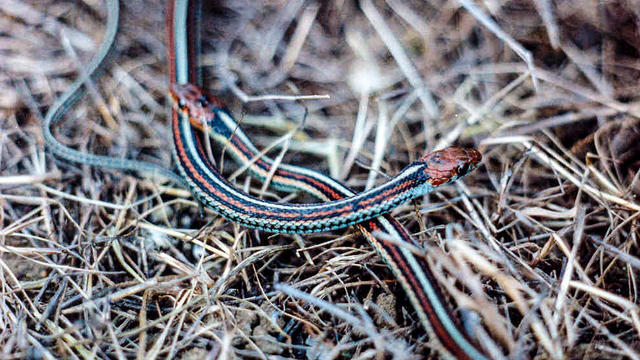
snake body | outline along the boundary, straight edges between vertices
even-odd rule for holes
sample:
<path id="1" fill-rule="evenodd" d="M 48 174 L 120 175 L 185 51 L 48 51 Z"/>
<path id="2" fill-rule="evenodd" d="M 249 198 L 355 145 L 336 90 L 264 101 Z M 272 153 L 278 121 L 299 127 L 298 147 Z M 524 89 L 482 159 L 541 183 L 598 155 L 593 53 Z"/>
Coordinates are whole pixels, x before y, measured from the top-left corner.
<path id="1" fill-rule="evenodd" d="M 286 233 L 305 233 L 338 229 L 371 219 L 387 212 L 402 203 L 433 191 L 439 187 L 463 177 L 476 168 L 482 157 L 477 150 L 458 147 L 452 147 L 430 153 L 409 165 L 387 182 L 370 190 L 344 198 L 313 204 L 282 204 L 259 199 L 241 191 L 227 181 L 207 159 L 202 143 L 191 124 L 211 122 L 211 126 L 229 137 L 232 130 L 225 126 L 224 118 L 229 118 L 228 114 L 205 96 L 196 86 L 189 84 L 172 84 L 169 95 L 182 117 L 175 117 L 172 123 L 176 161 L 179 170 L 194 195 L 204 204 L 223 216 L 244 226 L 271 232 Z M 233 151 L 249 151 L 245 142 L 231 144 Z M 315 177 L 327 177 L 318 173 Z"/>
<path id="2" fill-rule="evenodd" d="M 183 183 L 183 179 L 173 172 L 160 165 L 144 161 L 116 158 L 85 153 L 68 147 L 59 142 L 52 133 L 52 125 L 56 124 L 61 121 L 70 108 L 84 95 L 86 83 L 97 79 L 112 48 L 117 33 L 119 14 L 119 4 L 117 0 L 108 0 L 107 5 L 108 14 L 105 35 L 96 53 L 82 71 L 80 75 L 49 109 L 42 123 L 42 130 L 46 145 L 49 151 L 59 157 L 71 162 L 115 169 L 133 171 L 156 178 L 166 178 L 178 183 Z"/>

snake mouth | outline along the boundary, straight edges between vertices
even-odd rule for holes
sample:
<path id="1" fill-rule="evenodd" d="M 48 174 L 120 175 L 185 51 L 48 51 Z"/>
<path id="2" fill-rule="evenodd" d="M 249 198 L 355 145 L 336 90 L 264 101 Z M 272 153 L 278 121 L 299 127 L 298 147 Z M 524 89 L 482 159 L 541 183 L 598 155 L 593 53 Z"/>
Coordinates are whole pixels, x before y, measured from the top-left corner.
<path id="1" fill-rule="evenodd" d="M 454 146 L 433 152 L 420 157 L 419 161 L 424 163 L 426 167 L 424 171 L 432 185 L 435 186 L 451 181 L 466 175 L 478 166 L 482 158 L 481 154 L 478 150 L 471 148 L 465 148 L 457 146 Z"/>

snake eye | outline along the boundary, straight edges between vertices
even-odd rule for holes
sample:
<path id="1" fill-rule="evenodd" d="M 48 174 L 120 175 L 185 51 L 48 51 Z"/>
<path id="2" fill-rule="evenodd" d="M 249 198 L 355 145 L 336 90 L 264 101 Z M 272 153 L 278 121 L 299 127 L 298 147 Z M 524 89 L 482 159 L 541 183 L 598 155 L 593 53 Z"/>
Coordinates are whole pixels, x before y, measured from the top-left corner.
<path id="1" fill-rule="evenodd" d="M 178 98 L 178 105 L 181 109 L 182 108 L 186 107 L 186 103 L 185 100 L 180 98 L 179 100 Z"/>

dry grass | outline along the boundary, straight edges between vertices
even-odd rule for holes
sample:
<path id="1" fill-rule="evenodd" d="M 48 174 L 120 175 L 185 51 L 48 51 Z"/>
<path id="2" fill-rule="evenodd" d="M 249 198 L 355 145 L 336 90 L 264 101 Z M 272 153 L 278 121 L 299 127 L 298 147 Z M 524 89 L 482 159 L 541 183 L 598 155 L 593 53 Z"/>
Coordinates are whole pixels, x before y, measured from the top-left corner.
<path id="1" fill-rule="evenodd" d="M 455 2 L 380 0 L 309 2 L 294 0 L 257 3 L 229 1 L 205 8 L 205 83 L 229 105 L 253 139 L 275 157 L 284 152 L 284 161 L 319 168 L 359 189 L 381 182 L 424 151 L 454 143 L 479 146 L 485 157 L 484 165 L 462 183 L 393 212 L 422 244 L 457 314 L 473 325 L 472 309 L 483 326 L 478 335 L 489 351 L 516 359 L 640 358 L 638 215 L 640 152 L 640 2 L 582 2 L 537 0 L 508 3 L 487 1 L 477 8 L 471 0 Z M 40 122 L 48 106 L 69 84 L 102 37 L 104 14 L 100 1 L 42 1 L 2 0 L 0 4 L 0 358 L 44 357 L 149 359 L 158 357 L 207 358 L 383 358 L 436 357 L 405 296 L 386 267 L 354 229 L 304 236 L 266 234 L 241 228 L 201 209 L 185 189 L 163 186 L 116 171 L 75 166 L 52 158 L 43 149 Z M 166 85 L 162 7 L 150 1 L 125 3 L 115 56 L 93 94 L 74 108 L 55 132 L 64 144 L 86 151 L 171 164 L 164 94 Z M 306 201 L 305 197 L 274 193 L 243 173 L 235 177 L 238 186 L 271 199 Z M 267 95 L 308 95 L 329 94 L 331 99 L 300 102 L 277 100 Z M 235 168 L 227 160 L 225 170 L 230 175 Z M 301 128 L 305 105 L 310 112 Z"/>

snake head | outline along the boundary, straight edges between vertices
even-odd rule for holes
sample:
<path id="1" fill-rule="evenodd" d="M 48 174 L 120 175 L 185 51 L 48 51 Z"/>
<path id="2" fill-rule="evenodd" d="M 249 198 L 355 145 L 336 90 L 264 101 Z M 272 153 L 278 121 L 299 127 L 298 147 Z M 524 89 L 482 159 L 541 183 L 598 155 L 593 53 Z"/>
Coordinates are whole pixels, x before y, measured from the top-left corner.
<path id="1" fill-rule="evenodd" d="M 203 122 L 212 116 L 214 110 L 221 106 L 218 100 L 198 87 L 192 84 L 182 84 L 172 83 L 170 87 L 169 96 L 175 106 L 177 106 L 178 110 L 188 115 L 194 125 L 202 125 L 198 122 Z"/>
<path id="2" fill-rule="evenodd" d="M 427 154 L 419 158 L 418 162 L 424 163 L 424 170 L 425 179 L 434 187 L 453 181 L 468 174 L 478 166 L 482 158 L 480 152 L 475 149 L 453 146 Z"/>

